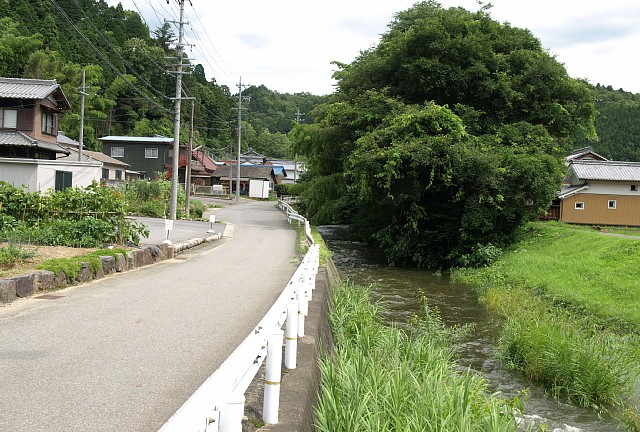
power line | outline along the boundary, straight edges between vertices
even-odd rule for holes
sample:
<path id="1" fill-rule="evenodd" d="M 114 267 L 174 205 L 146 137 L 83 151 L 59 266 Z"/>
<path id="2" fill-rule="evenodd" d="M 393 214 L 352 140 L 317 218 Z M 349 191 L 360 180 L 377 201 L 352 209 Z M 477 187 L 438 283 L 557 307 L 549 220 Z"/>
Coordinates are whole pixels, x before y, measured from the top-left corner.
<path id="1" fill-rule="evenodd" d="M 120 59 L 125 65 L 125 66 L 129 66 L 129 70 L 139 79 L 143 82 L 158 95 L 168 100 L 171 99 L 162 92 L 158 90 L 145 79 L 137 73 L 134 67 L 125 59 L 121 55 L 118 51 L 104 35 L 87 15 L 84 11 L 80 5 L 77 0 L 73 0 L 73 1 L 77 7 L 82 13 L 89 24 L 101 38 L 105 41 L 108 46 Z"/>
<path id="2" fill-rule="evenodd" d="M 114 66 L 98 48 L 93 45 L 93 44 L 76 25 L 66 13 L 58 4 L 55 0 L 50 0 L 56 8 L 76 31 L 98 55 L 123 81 L 149 102 L 154 105 L 168 112 L 171 112 L 165 108 L 133 84 L 122 74 L 118 68 Z"/>

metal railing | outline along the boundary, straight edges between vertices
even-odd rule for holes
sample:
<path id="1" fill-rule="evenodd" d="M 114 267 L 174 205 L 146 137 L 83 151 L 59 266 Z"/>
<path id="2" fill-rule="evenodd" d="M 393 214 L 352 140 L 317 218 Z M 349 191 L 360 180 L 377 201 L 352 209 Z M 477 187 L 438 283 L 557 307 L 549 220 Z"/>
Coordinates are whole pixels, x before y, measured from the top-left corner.
<path id="1" fill-rule="evenodd" d="M 298 227 L 304 222 L 305 229 L 305 233 L 309 244 L 314 244 L 314 240 L 311 231 L 310 224 L 306 218 L 298 214 L 296 210 L 292 207 L 290 203 L 296 203 L 296 197 L 286 197 L 278 200 L 278 207 L 282 210 L 286 212 L 288 219 L 289 224 L 291 224 L 293 220 L 298 221 Z"/>
<path id="2" fill-rule="evenodd" d="M 257 326 L 222 364 L 195 392 L 163 426 L 159 432 L 241 432 L 244 409 L 245 393 L 266 358 L 263 413 L 263 421 L 268 424 L 278 423 L 278 415 L 282 360 L 283 352 L 282 347 L 284 341 L 284 364 L 286 369 L 296 369 L 297 340 L 304 335 L 305 317 L 308 313 L 308 302 L 311 300 L 319 265 L 319 245 L 314 244 L 308 221 L 287 205 L 285 209 L 290 220 L 305 221 L 305 230 L 310 246 L 301 263 L 274 304 Z"/>

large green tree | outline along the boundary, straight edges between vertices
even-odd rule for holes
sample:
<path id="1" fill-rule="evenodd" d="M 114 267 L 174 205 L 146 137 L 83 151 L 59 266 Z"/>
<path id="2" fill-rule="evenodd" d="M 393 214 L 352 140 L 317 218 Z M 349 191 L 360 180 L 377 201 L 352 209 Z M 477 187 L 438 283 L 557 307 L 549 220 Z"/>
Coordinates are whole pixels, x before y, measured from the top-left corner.
<path id="1" fill-rule="evenodd" d="M 313 111 L 318 124 L 298 126 L 291 135 L 298 151 L 307 155 L 310 170 L 303 204 L 315 223 L 349 222 L 362 237 L 383 246 L 391 262 L 437 268 L 459 265 L 479 265 L 490 259 L 512 240 L 521 224 L 546 209 L 562 180 L 564 154 L 575 135 L 593 135 L 594 102 L 587 85 L 568 76 L 563 66 L 547 53 L 530 32 L 491 20 L 487 7 L 473 13 L 460 8 L 445 9 L 429 0 L 398 14 L 377 46 L 361 53 L 351 64 L 342 64 L 335 76 L 338 84 L 334 102 Z"/>

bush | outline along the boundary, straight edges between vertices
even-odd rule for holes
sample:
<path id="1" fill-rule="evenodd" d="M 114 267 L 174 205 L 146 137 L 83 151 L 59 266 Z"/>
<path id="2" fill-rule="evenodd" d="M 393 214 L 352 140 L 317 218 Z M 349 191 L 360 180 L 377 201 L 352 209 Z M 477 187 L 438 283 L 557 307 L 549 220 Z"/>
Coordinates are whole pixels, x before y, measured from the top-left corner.
<path id="1" fill-rule="evenodd" d="M 25 249 L 11 244 L 4 247 L 0 247 L 0 269 L 8 269 L 15 265 L 15 264 L 19 262 L 23 262 L 35 256 L 35 251 Z"/>
<path id="2" fill-rule="evenodd" d="M 484 245 L 478 244 L 473 248 L 469 254 L 463 254 L 459 259 L 459 265 L 462 267 L 467 267 L 476 268 L 492 264 L 495 261 L 502 255 L 502 249 L 490 243 Z"/>
<path id="3" fill-rule="evenodd" d="M 206 209 L 206 207 L 201 201 L 197 200 L 190 200 L 189 204 L 189 214 L 191 219 L 199 219 L 203 217 L 203 214 Z"/>

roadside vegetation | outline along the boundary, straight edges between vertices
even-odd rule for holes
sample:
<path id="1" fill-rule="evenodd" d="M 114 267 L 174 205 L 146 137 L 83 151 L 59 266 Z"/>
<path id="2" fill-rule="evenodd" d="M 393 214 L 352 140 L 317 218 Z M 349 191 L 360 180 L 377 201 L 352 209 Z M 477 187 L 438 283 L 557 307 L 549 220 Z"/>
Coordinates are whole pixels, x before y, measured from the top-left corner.
<path id="1" fill-rule="evenodd" d="M 169 217 L 170 207 L 171 181 L 163 180 L 137 180 L 125 182 L 125 197 L 129 214 L 159 218 L 165 217 Z M 201 219 L 206 207 L 200 200 L 190 199 L 189 216 L 190 219 Z M 178 190 L 176 216 L 179 220 L 185 218 L 185 211 L 186 194 L 183 188 L 179 187 Z"/>
<path id="2" fill-rule="evenodd" d="M 452 276 L 455 280 L 473 284 L 488 307 L 502 314 L 506 321 L 498 342 L 499 356 L 506 365 L 522 372 L 532 380 L 544 386 L 558 399 L 613 414 L 631 431 L 640 431 L 639 405 L 640 351 L 640 271 L 637 264 L 640 259 L 640 240 L 604 235 L 596 230 L 570 226 L 559 223 L 536 223 L 526 225 L 521 240 L 490 265 L 479 269 L 457 269 Z"/>
<path id="3" fill-rule="evenodd" d="M 7 241 L 11 244 L 29 244 L 80 247 L 100 247 L 104 244 L 115 244 L 138 243 L 141 237 L 149 234 L 144 226 L 126 218 L 127 206 L 123 193 L 118 189 L 99 186 L 96 182 L 85 188 L 69 188 L 63 191 L 49 191 L 45 193 L 30 192 L 22 188 L 17 188 L 5 182 L 0 182 L 0 240 Z"/>
<path id="4" fill-rule="evenodd" d="M 381 306 L 372 304 L 370 289 L 342 282 L 332 293 L 333 307 L 330 317 L 335 343 L 334 352 L 321 358 L 321 391 L 316 413 L 316 428 L 320 432 L 385 431 L 444 431 L 518 431 L 514 413 L 518 407 L 518 401 L 508 401 L 494 395 L 488 396 L 484 379 L 480 375 L 469 372 L 463 373 L 456 371 L 452 343 L 456 338 L 464 336 L 465 330 L 445 328 L 439 317 L 425 303 L 422 315 L 403 328 L 385 325 L 380 315 Z"/>

